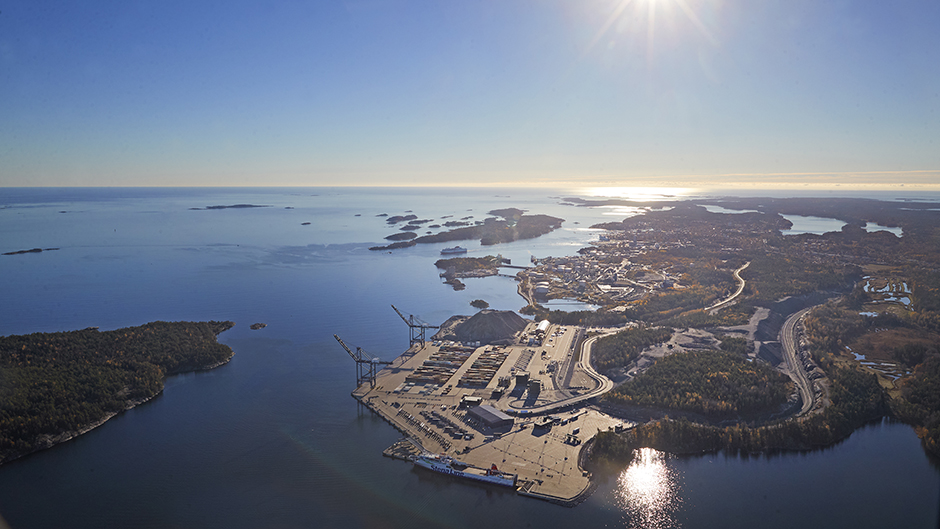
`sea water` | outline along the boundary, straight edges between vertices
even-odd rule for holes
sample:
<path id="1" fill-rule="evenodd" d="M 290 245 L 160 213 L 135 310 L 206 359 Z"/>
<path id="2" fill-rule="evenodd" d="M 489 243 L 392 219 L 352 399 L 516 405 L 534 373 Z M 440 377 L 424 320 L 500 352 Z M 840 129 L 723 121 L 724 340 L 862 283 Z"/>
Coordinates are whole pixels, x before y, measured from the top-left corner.
<path id="1" fill-rule="evenodd" d="M 717 454 L 683 458 L 657 454 L 600 481 L 598 491 L 582 505 L 569 509 L 517 496 L 508 491 L 437 476 L 380 455 L 400 434 L 352 400 L 355 366 L 331 335 L 389 360 L 408 347 L 408 329 L 389 305 L 436 325 L 454 314 L 473 314 L 469 302 L 481 298 L 497 309 L 517 310 L 524 305 L 511 278 L 466 279 L 467 290 L 457 291 L 442 283 L 434 264 L 444 243 L 388 252 L 368 251 L 396 229 L 378 215 L 414 214 L 438 223 L 466 217 L 481 221 L 492 208 L 516 207 L 567 219 L 562 229 L 535 239 L 483 248 L 475 241 L 460 241 L 472 257 L 500 253 L 517 264 L 527 265 L 530 257 L 571 255 L 598 236 L 590 224 L 612 220 L 606 209 L 564 206 L 560 198 L 578 190 L 292 188 L 288 189 L 0 189 L 0 253 L 40 247 L 58 250 L 0 257 L 3 299 L 0 335 L 60 331 L 95 326 L 105 330 L 160 320 L 233 320 L 237 325 L 219 337 L 236 352 L 231 362 L 215 370 L 172 377 L 159 397 L 72 441 L 0 466 L 0 514 L 14 529 L 42 527 L 468 527 L 489 526 L 728 527 L 936 527 L 940 473 L 926 458 L 911 428 L 890 422 L 866 427 L 832 449 L 749 458 Z M 239 204 L 267 207 L 204 210 L 208 206 Z M 247 329 L 255 321 L 269 324 L 258 332 Z"/>

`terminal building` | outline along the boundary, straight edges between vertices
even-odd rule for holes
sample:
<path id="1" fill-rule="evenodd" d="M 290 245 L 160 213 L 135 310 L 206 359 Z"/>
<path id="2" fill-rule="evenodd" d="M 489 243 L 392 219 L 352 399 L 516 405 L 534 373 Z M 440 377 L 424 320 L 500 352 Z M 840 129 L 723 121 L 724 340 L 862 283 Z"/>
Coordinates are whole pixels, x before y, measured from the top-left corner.
<path id="1" fill-rule="evenodd" d="M 468 417 L 477 420 L 485 426 L 491 429 L 496 429 L 508 426 L 511 427 L 514 422 L 513 418 L 490 405 L 481 405 L 471 408 L 467 413 Z"/>

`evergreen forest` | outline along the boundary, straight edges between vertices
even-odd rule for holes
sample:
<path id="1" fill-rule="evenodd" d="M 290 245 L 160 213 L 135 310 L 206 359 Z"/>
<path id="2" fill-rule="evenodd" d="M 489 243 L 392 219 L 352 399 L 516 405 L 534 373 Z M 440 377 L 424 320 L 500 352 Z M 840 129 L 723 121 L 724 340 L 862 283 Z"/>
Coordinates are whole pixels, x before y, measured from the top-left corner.
<path id="1" fill-rule="evenodd" d="M 156 395 L 163 389 L 164 379 L 169 375 L 214 367 L 228 361 L 234 353 L 229 347 L 217 342 L 217 335 L 233 326 L 233 322 L 169 322 L 157 321 L 140 326 L 100 332 L 94 328 L 68 332 L 40 333 L 0 337 L 0 463 L 70 438 L 116 414 Z"/>

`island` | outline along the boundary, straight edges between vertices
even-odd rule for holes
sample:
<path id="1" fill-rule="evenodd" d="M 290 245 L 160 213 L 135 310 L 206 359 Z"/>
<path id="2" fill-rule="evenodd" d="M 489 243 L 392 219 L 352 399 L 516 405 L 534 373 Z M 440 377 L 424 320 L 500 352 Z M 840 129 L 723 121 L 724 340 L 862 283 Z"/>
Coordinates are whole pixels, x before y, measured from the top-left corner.
<path id="1" fill-rule="evenodd" d="M 269 205 L 243 204 L 235 204 L 233 205 L 219 205 L 207 206 L 204 208 L 188 208 L 191 210 L 212 210 L 235 209 L 240 209 L 261 208 L 272 207 Z"/>
<path id="2" fill-rule="evenodd" d="M 33 248 L 31 249 L 6 252 L 1 255 L 18 255 L 34 253 L 40 253 L 44 251 L 55 251 L 60 249 L 58 248 Z"/>
<path id="3" fill-rule="evenodd" d="M 489 303 L 484 300 L 480 299 L 475 299 L 470 302 L 471 306 L 480 310 L 487 309 L 489 308 Z"/>
<path id="4" fill-rule="evenodd" d="M 217 342 L 217 336 L 235 325 L 231 322 L 172 322 L 156 321 L 144 325 L 102 332 L 94 328 L 66 332 L 38 333 L 0 337 L 0 464 L 71 439 L 102 424 L 115 415 L 149 400 L 163 391 L 165 377 L 176 374 L 215 368 L 229 361 L 233 355 L 231 348 Z"/>
<path id="5" fill-rule="evenodd" d="M 544 215 L 525 215 L 522 209 L 510 208 L 489 211 L 492 216 L 481 221 L 467 222 L 472 216 L 465 217 L 458 221 L 446 221 L 443 226 L 454 229 L 437 233 L 433 233 L 389 245 L 369 247 L 374 251 L 389 250 L 405 248 L 420 244 L 441 243 L 462 240 L 479 240 L 482 245 L 491 245 L 519 240 L 536 238 L 560 228 L 565 219 Z M 428 219 L 419 219 L 416 215 L 411 215 L 387 217 L 386 222 L 390 225 L 407 222 L 400 230 L 415 230 L 420 227 L 418 223 L 432 222 Z"/>

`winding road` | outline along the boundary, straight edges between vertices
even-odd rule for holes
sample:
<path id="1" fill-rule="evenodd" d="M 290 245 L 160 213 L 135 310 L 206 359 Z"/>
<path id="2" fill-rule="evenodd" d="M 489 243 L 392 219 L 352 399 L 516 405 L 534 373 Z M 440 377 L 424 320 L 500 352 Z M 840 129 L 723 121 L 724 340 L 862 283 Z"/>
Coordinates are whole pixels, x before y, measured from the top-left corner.
<path id="1" fill-rule="evenodd" d="M 590 362 L 590 356 L 592 347 L 594 343 L 601 335 L 589 337 L 582 345 L 580 358 L 576 366 L 580 369 L 597 383 L 597 387 L 588 393 L 568 398 L 535 408 L 527 409 L 526 413 L 534 415 L 551 412 L 556 409 L 560 409 L 581 402 L 586 401 L 610 391 L 614 386 L 613 382 L 608 378 L 595 371 Z"/>
<path id="2" fill-rule="evenodd" d="M 732 273 L 738 283 L 738 288 L 731 296 L 711 306 L 704 309 L 706 311 L 717 310 L 722 308 L 736 299 L 743 291 L 746 284 L 745 280 L 739 274 L 751 264 L 749 261 Z"/>

